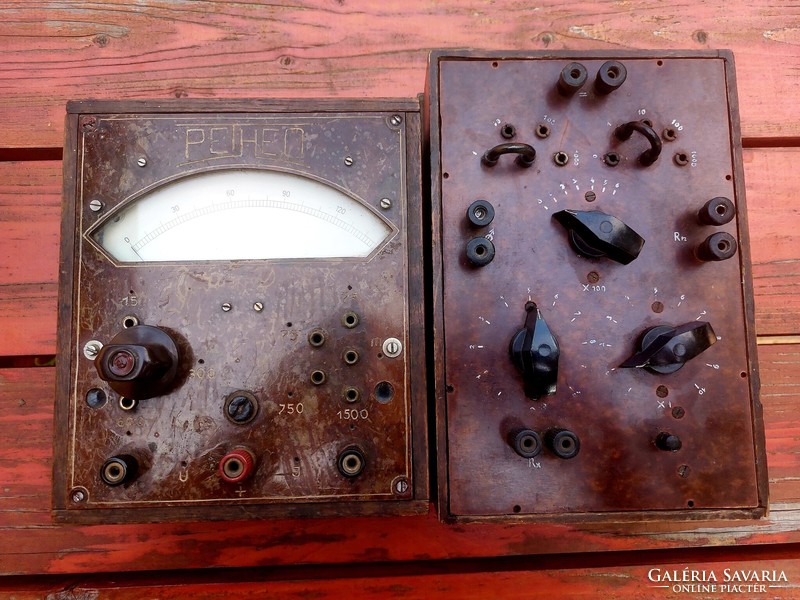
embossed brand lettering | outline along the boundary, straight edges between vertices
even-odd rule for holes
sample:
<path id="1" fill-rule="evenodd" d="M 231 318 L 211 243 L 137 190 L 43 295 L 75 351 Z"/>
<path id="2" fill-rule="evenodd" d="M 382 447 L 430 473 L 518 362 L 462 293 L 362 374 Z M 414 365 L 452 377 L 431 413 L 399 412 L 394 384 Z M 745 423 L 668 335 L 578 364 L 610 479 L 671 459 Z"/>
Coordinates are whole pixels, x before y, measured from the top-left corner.
<path id="1" fill-rule="evenodd" d="M 265 126 L 253 124 L 217 124 L 206 126 L 188 126 L 185 131 L 185 157 L 188 163 L 200 160 L 233 157 L 275 158 L 292 161 L 302 160 L 304 155 L 305 133 L 301 127 L 293 126 Z"/>

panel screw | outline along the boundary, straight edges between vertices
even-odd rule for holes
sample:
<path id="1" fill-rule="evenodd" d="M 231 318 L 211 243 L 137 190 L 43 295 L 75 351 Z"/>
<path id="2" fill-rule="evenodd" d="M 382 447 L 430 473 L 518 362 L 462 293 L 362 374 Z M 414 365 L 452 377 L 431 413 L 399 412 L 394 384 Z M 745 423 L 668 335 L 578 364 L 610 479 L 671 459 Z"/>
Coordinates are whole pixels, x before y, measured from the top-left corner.
<path id="1" fill-rule="evenodd" d="M 400 115 L 394 114 L 390 119 L 390 123 L 395 126 L 399 126 L 402 122 L 402 118 Z"/>
<path id="2" fill-rule="evenodd" d="M 79 490 L 74 490 L 71 496 L 71 500 L 75 503 L 79 503 L 83 502 L 86 498 L 86 494 L 84 491 L 77 489 Z"/>
<path id="3" fill-rule="evenodd" d="M 689 476 L 690 471 L 690 467 L 687 465 L 680 465 L 678 469 L 678 473 L 680 477 L 685 478 Z"/>
<path id="4" fill-rule="evenodd" d="M 96 121 L 97 121 L 96 117 L 91 116 L 87 116 L 82 119 L 82 126 L 85 132 L 90 132 L 94 130 L 96 126 Z"/>
<path id="5" fill-rule="evenodd" d="M 95 340 L 91 340 L 84 345 L 83 352 L 85 357 L 90 360 L 94 360 L 102 348 L 102 343 Z"/>
<path id="6" fill-rule="evenodd" d="M 223 312 L 228 312 L 232 309 L 232 305 L 230 303 L 226 302 L 224 303 L 223 303 L 221 307 Z"/>
<path id="7" fill-rule="evenodd" d="M 396 493 L 403 494 L 407 492 L 409 485 L 406 479 L 401 478 L 397 481 L 395 485 L 395 489 Z"/>
<path id="8" fill-rule="evenodd" d="M 231 395 L 228 399 L 225 406 L 226 416 L 232 421 L 237 424 L 244 424 L 249 422 L 255 417 L 257 410 L 257 405 L 254 398 L 249 394 L 239 392 Z"/>
<path id="9" fill-rule="evenodd" d="M 381 208 L 385 210 L 391 208 L 392 204 L 391 200 L 388 198 L 383 198 L 380 200 L 380 204 Z"/>
<path id="10" fill-rule="evenodd" d="M 351 156 L 347 156 L 344 160 L 344 164 L 349 167 L 350 166 L 352 166 L 354 162 L 353 158 Z"/>
<path id="11" fill-rule="evenodd" d="M 98 199 L 94 199 L 89 203 L 89 207 L 91 211 L 96 212 L 100 211 L 103 207 L 103 203 L 99 200 Z"/>
<path id="12" fill-rule="evenodd" d="M 143 167 L 144 167 L 147 165 L 147 161 L 145 157 L 140 157 L 137 161 L 138 166 Z"/>
<path id="13" fill-rule="evenodd" d="M 390 358 L 394 358 L 398 356 L 402 353 L 402 344 L 399 339 L 395 338 L 387 338 L 384 342 L 382 347 L 384 355 Z"/>
<path id="14" fill-rule="evenodd" d="M 256 312 L 260 312 L 263 310 L 263 306 L 264 307 L 262 302 L 255 302 L 253 306 L 253 308 Z"/>

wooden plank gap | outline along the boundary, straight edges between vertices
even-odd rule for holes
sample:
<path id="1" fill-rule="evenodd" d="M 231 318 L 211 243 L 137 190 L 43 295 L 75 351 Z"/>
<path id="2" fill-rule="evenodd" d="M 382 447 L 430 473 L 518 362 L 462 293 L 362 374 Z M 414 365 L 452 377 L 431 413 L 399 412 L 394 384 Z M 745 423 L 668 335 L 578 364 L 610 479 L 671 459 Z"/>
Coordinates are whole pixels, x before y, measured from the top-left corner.
<path id="1" fill-rule="evenodd" d="M 27 148 L 20 147 L 16 148 L 0 148 L 0 162 L 43 161 L 61 161 L 63 157 L 63 149 L 59 147 L 33 147 Z"/>
<path id="2" fill-rule="evenodd" d="M 800 147 L 800 136 L 786 137 L 758 136 L 753 137 L 746 137 L 742 139 L 742 146 L 745 148 L 793 148 Z"/>
<path id="3" fill-rule="evenodd" d="M 757 336 L 757 344 L 761 346 L 776 345 L 787 345 L 800 344 L 800 335 L 771 335 L 767 336 Z"/>

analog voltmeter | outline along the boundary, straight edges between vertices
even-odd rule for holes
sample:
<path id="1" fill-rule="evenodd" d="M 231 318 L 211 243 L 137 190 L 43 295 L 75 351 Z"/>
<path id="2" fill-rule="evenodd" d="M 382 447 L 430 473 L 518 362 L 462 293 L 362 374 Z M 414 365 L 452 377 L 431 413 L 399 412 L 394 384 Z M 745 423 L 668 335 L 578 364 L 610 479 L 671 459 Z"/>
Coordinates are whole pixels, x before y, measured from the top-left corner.
<path id="1" fill-rule="evenodd" d="M 421 139 L 418 101 L 244 101 L 223 103 L 73 102 L 68 107 L 59 317 L 58 386 L 53 506 L 58 519 L 81 521 L 110 521 L 338 514 L 414 513 L 427 510 L 427 476 L 420 163 Z"/>

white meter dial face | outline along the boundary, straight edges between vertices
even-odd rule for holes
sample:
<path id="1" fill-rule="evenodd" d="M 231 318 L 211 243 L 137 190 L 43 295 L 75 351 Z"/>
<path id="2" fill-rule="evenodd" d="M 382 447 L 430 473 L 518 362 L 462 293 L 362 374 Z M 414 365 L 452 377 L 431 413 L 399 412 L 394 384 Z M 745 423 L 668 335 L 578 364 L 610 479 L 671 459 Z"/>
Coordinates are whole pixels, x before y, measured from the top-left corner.
<path id="1" fill-rule="evenodd" d="M 277 171 L 245 170 L 214 171 L 191 176 L 165 185 L 135 200 L 111 218 L 90 236 L 118 262 L 158 262 L 253 259 L 291 259 L 367 257 L 388 237 L 395 232 L 395 228 L 357 199 L 335 188 L 306 177 Z"/>

